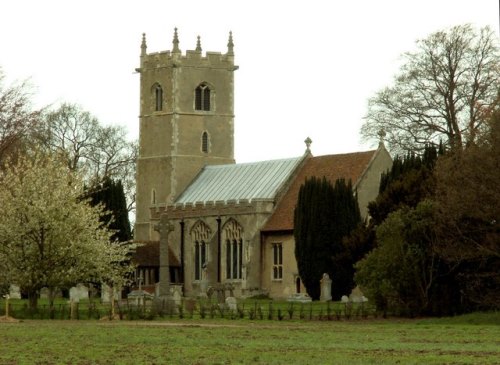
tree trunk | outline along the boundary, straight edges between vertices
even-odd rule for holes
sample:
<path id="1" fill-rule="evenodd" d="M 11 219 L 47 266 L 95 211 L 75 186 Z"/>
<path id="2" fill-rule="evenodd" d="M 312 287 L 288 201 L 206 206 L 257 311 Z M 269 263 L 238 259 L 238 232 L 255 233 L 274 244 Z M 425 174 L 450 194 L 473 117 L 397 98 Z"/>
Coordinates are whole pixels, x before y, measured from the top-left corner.
<path id="1" fill-rule="evenodd" d="M 29 308 L 32 310 L 36 310 L 37 308 L 38 300 L 39 290 L 35 289 L 28 289 Z"/>

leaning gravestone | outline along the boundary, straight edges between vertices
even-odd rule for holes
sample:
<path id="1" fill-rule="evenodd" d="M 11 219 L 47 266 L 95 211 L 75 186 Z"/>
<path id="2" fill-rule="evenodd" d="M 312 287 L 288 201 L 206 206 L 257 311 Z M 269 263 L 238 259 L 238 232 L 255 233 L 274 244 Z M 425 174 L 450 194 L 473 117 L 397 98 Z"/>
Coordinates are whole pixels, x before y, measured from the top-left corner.
<path id="1" fill-rule="evenodd" d="M 332 300 L 331 291 L 331 287 L 332 281 L 327 273 L 324 273 L 322 278 L 320 281 L 320 286 L 321 290 L 320 301 L 324 301 L 323 302 Z"/>

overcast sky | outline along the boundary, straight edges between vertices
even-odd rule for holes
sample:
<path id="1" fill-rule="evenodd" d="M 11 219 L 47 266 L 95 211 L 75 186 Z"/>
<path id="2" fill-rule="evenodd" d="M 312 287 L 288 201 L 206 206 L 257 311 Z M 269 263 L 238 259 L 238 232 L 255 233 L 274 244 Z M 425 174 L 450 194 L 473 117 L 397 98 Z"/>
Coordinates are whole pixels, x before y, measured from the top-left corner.
<path id="1" fill-rule="evenodd" d="M 35 88 L 37 105 L 78 103 L 105 124 L 125 125 L 132 139 L 138 137 L 139 91 L 139 75 L 133 72 L 139 65 L 141 34 L 147 33 L 148 52 L 171 50 L 174 26 L 178 28 L 181 51 L 195 50 L 197 34 L 201 36 L 203 51 L 226 52 L 229 31 L 233 32 L 236 64 L 241 66 L 235 74 L 235 155 L 237 162 L 244 162 L 298 156 L 305 151 L 304 139 L 309 136 L 313 142 L 311 147 L 314 155 L 320 155 L 365 150 L 374 146 L 361 144 L 359 132 L 367 106 L 367 100 L 378 90 L 390 84 L 399 67 L 402 53 L 414 49 L 415 40 L 427 37 L 432 32 L 463 23 L 471 23 L 477 27 L 489 25 L 499 34 L 499 0 L 357 0 L 262 1 L 132 0 L 2 0 L 0 8 L 0 64 L 9 81 L 30 78 Z"/>

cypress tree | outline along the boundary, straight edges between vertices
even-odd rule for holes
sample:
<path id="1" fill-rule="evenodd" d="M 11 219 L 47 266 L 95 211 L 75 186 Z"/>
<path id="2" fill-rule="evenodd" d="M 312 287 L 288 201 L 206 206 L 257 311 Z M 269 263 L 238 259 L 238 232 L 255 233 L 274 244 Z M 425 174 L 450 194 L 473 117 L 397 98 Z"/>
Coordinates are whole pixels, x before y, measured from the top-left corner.
<path id="1" fill-rule="evenodd" d="M 339 257 L 343 257 L 345 250 L 342 240 L 347 235 L 358 225 L 361 219 L 356 197 L 353 194 L 351 182 L 347 183 L 343 179 L 337 180 L 334 187 L 328 180 L 311 177 L 301 186 L 294 218 L 295 254 L 301 279 L 305 286 L 309 295 L 314 299 L 318 299 L 320 295 L 320 280 L 324 272 L 335 278 L 334 283 L 345 281 L 349 287 L 352 282 L 352 273 L 348 275 L 349 269 L 336 267 L 337 264 L 345 264 Z M 339 298 L 346 290 L 344 284 L 337 284 L 333 286 L 332 295 Z"/>
<path id="2" fill-rule="evenodd" d="M 106 213 L 101 216 L 101 221 L 106 224 L 109 224 L 109 228 L 115 231 L 115 233 L 112 237 L 112 241 L 125 242 L 131 240 L 132 237 L 128 212 L 124 190 L 121 181 L 115 181 L 109 178 L 105 178 L 103 182 L 97 185 L 89 191 L 90 203 L 93 207 L 101 203 Z"/>

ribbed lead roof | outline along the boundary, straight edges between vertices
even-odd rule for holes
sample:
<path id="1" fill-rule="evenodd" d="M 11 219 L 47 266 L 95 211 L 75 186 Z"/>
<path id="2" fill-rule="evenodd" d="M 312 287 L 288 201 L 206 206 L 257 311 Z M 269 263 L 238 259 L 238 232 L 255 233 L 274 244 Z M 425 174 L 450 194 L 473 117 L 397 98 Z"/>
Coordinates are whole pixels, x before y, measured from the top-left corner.
<path id="1" fill-rule="evenodd" d="M 274 160 L 250 163 L 219 165 L 212 165 L 206 166 L 176 201 L 176 203 L 189 203 L 217 201 L 239 200 L 246 199 L 250 201 L 254 199 L 273 199 L 280 188 L 287 180 L 303 157 L 296 158 Z"/>

